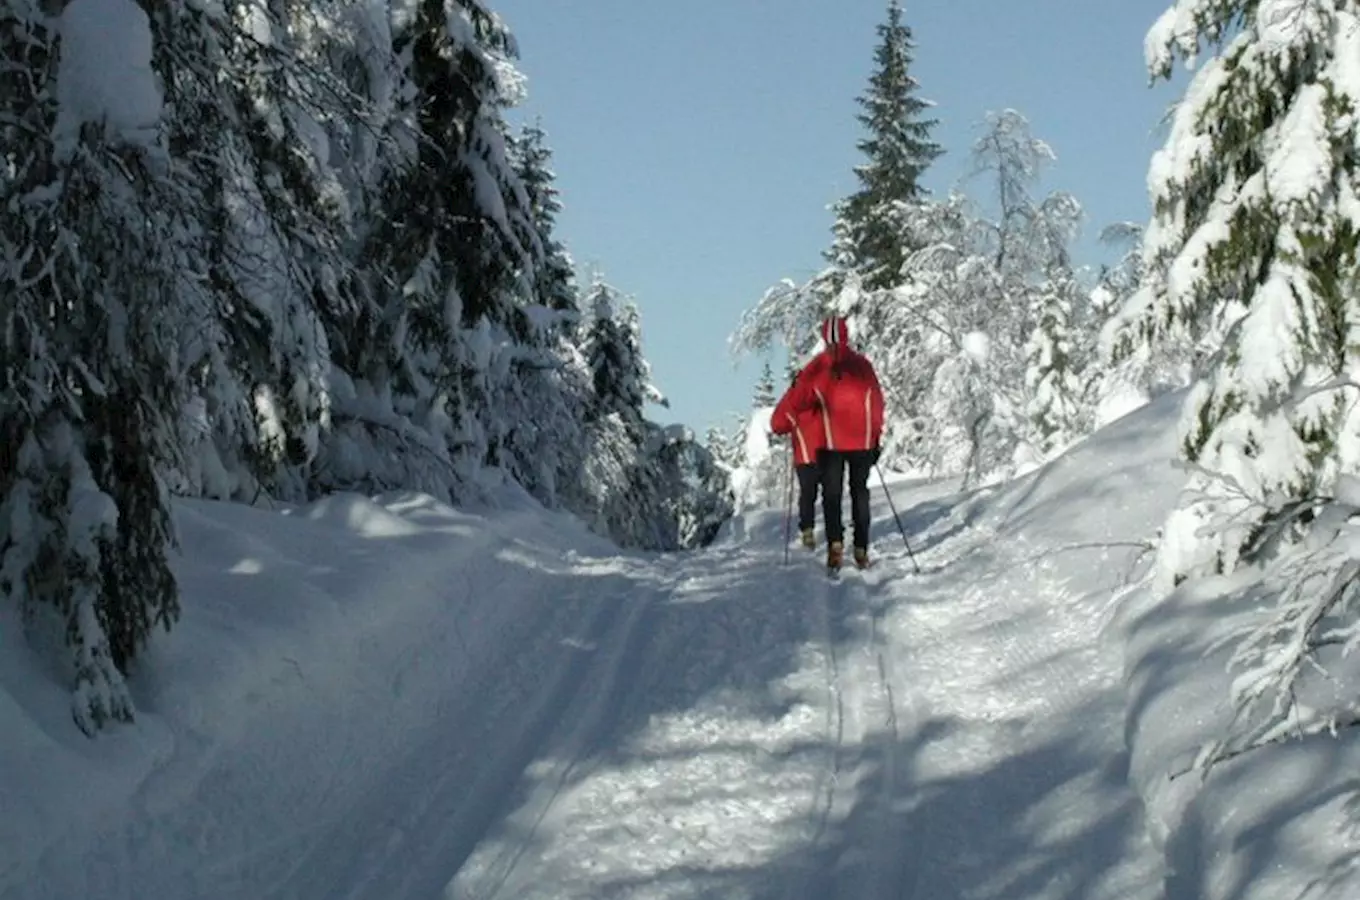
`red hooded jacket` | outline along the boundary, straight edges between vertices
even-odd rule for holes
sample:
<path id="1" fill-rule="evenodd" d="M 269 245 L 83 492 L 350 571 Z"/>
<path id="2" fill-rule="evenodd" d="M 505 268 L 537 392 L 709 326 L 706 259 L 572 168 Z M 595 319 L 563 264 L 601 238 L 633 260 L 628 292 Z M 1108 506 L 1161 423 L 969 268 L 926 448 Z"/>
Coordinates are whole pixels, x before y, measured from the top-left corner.
<path id="1" fill-rule="evenodd" d="M 828 347 L 810 362 L 776 407 L 775 417 L 791 414 L 796 417 L 813 411 L 821 418 L 822 447 L 833 451 L 858 451 L 877 448 L 881 440 L 884 417 L 884 400 L 880 384 L 870 360 L 848 347 L 848 329 L 844 319 L 837 317 L 822 323 L 822 336 Z"/>
<path id="2" fill-rule="evenodd" d="M 804 377 L 804 373 L 800 372 L 773 412 L 771 419 L 771 430 L 776 434 L 791 434 L 794 463 L 798 467 L 816 463 L 817 454 L 825 445 L 825 433 L 819 410 L 813 408 L 794 413 L 788 401 L 794 388 Z"/>

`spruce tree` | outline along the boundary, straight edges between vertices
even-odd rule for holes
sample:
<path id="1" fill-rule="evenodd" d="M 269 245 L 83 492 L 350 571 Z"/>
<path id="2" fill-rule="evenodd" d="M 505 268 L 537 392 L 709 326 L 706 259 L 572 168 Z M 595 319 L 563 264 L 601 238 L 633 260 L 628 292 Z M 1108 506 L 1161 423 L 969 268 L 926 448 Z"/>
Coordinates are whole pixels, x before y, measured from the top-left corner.
<path id="1" fill-rule="evenodd" d="M 1027 363 L 1025 377 L 1028 396 L 1028 415 L 1035 431 L 1039 453 L 1046 456 L 1068 444 L 1086 431 L 1089 409 L 1082 379 L 1082 367 L 1073 319 L 1079 288 L 1069 270 L 1059 270 L 1052 275 L 1039 293 L 1036 327 L 1031 334 L 1026 350 Z"/>
<path id="2" fill-rule="evenodd" d="M 1257 611 L 1237 622 L 1232 698 L 1240 715 L 1198 758 L 1204 766 L 1289 736 L 1332 732 L 1356 721 L 1344 684 L 1357 636 L 1356 477 L 1360 472 L 1360 352 L 1353 333 L 1360 318 L 1360 157 L 1356 148 L 1356 117 L 1360 112 L 1360 17 L 1352 0 L 1322 0 L 1288 7 L 1238 0 L 1179 0 L 1156 24 L 1145 42 L 1153 75 L 1168 78 L 1176 59 L 1202 60 L 1175 114 L 1165 147 L 1155 155 L 1149 179 L 1155 213 L 1143 243 L 1143 282 L 1113 323 L 1116 350 L 1129 354 L 1140 341 L 1160 345 L 1202 340 L 1212 351 L 1201 359 L 1182 417 L 1180 454 L 1193 466 L 1188 485 L 1164 530 L 1158 559 L 1162 587 L 1230 572 L 1215 588 L 1241 592 L 1238 608 Z"/>
<path id="3" fill-rule="evenodd" d="M 586 352 L 594 389 L 596 417 L 615 414 L 636 434 L 640 435 L 646 402 L 665 402 L 650 380 L 650 368 L 642 354 L 639 316 L 635 305 L 598 276 L 584 300 L 592 316 L 587 327 Z"/>
<path id="4" fill-rule="evenodd" d="M 720 426 L 714 425 L 708 428 L 705 435 L 704 448 L 717 463 L 730 469 L 736 465 L 735 454 L 732 437 L 723 431 Z"/>
<path id="5" fill-rule="evenodd" d="M 759 378 L 755 386 L 752 404 L 754 409 L 768 409 L 774 407 L 778 399 L 772 367 L 767 360 L 763 365 Z"/>
<path id="6" fill-rule="evenodd" d="M 329 4 L 279 0 L 260 6 L 240 0 L 229 0 L 225 19 L 198 8 L 173 4 L 154 7 L 155 64 L 167 91 L 170 142 L 192 181 L 199 238 L 194 253 L 206 275 L 206 301 L 213 311 L 199 340 L 191 342 L 199 377 L 193 386 L 213 427 L 215 461 L 229 472 L 229 484 L 216 487 L 191 470 L 181 487 L 186 491 L 251 499 L 261 493 L 297 500 L 307 494 L 306 467 L 318 453 L 322 429 L 329 425 L 330 334 L 349 315 L 338 288 L 350 266 L 343 243 L 347 225 L 325 148 L 312 139 L 326 117 L 354 114 L 331 78 L 309 63 L 298 35 L 307 32 Z M 250 34 L 230 24 L 249 18 L 256 24 Z"/>
<path id="7" fill-rule="evenodd" d="M 910 74 L 914 48 L 911 29 L 903 21 L 900 0 L 890 0 L 886 21 L 877 27 L 879 41 L 875 53 L 876 70 L 871 75 L 867 91 L 856 100 L 862 112 L 856 117 L 868 134 L 856 145 L 867 161 L 855 169 L 860 189 L 836 206 L 835 240 L 827 258 L 837 266 L 860 274 L 867 289 L 888 288 L 899 283 L 904 260 L 912 248 L 903 246 L 897 205 L 918 202 L 926 195 L 920 181 L 928 166 L 944 152 L 929 136 L 937 121 L 922 117 L 932 104 L 915 96 L 919 85 Z"/>
<path id="8" fill-rule="evenodd" d="M 393 116 L 388 128 L 398 152 L 384 161 L 376 191 L 383 199 L 358 253 L 365 272 L 353 326 L 346 329 L 339 354 L 346 372 L 361 378 L 396 416 L 361 423 L 380 447 L 395 427 L 398 443 L 409 422 L 422 436 L 433 466 L 448 465 L 456 482 L 466 483 L 482 464 L 503 464 L 512 423 L 500 417 L 498 405 L 521 351 L 534 334 L 526 298 L 542 255 L 524 189 L 508 156 L 502 110 L 506 102 L 500 76 L 514 54 L 514 43 L 498 18 L 477 0 L 419 0 L 394 28 L 391 51 L 397 66 Z"/>
<path id="9" fill-rule="evenodd" d="M 587 415 L 587 447 L 583 476 L 593 512 L 591 523 L 623 545 L 653 549 L 675 549 L 679 541 L 674 480 L 669 477 L 663 451 L 671 442 L 664 431 L 644 417 L 646 403 L 665 401 L 651 383 L 650 371 L 642 353 L 639 315 L 636 306 L 597 274 L 583 301 L 589 314 L 583 341 L 593 392 Z"/>
<path id="10" fill-rule="evenodd" d="M 29 628 L 64 633 L 74 694 L 72 713 L 76 724 L 89 735 L 111 721 L 131 720 L 134 708 L 123 678 L 156 628 L 172 626 L 180 607 L 168 558 L 175 542 L 168 495 L 161 473 L 181 460 L 178 420 L 188 398 L 180 344 L 194 324 L 192 274 L 183 268 L 185 235 L 192 233 L 182 175 L 157 137 L 160 95 L 148 67 L 120 86 L 129 104 L 116 123 L 91 110 L 58 110 L 58 86 L 73 92 L 88 88 L 65 66 L 57 66 L 57 37 L 35 5 L 9 3 L 0 17 L 0 120 L 19 125 L 20 140 L 6 149 L 7 171 L 0 187 L 0 402 L 0 596 L 19 605 Z M 94 51 L 90 44 L 107 28 L 149 56 L 152 41 L 146 15 L 129 1 L 117 7 L 118 15 L 91 21 L 89 9 L 69 8 L 62 24 L 62 50 L 72 61 Z"/>
<path id="11" fill-rule="evenodd" d="M 557 215 L 561 212 L 560 192 L 554 185 L 556 176 L 551 167 L 552 154 L 546 142 L 546 135 L 539 122 L 524 125 L 511 144 L 512 156 L 517 174 L 524 187 L 532 220 L 543 252 L 543 262 L 537 267 L 533 292 L 538 303 L 550 309 L 575 315 L 578 311 L 574 268 L 570 255 L 556 236 Z"/>
<path id="12" fill-rule="evenodd" d="M 1177 540 L 1185 542 L 1174 566 L 1181 577 L 1231 570 L 1273 533 L 1293 531 L 1280 520 L 1297 501 L 1331 494 L 1338 476 L 1354 466 L 1357 355 L 1350 325 L 1360 314 L 1356 279 L 1360 233 L 1353 211 L 1360 184 L 1354 129 L 1360 94 L 1351 69 L 1360 37 L 1352 2 L 1325 0 L 1279 22 L 1246 0 L 1206 4 L 1183 0 L 1165 14 L 1148 38 L 1149 65 L 1155 76 L 1169 77 L 1176 56 L 1193 59 L 1200 40 L 1227 42 L 1202 65 L 1178 108 L 1165 146 L 1153 160 L 1151 183 L 1155 213 L 1143 247 L 1147 269 L 1140 289 L 1119 314 L 1117 348 L 1127 354 L 1139 339 L 1158 344 L 1190 336 L 1210 339 L 1222 349 L 1207 360 L 1190 396 L 1180 448 L 1205 475 L 1201 499 L 1187 502 Z M 1194 519 L 1206 519 L 1221 526 L 1203 530 Z"/>

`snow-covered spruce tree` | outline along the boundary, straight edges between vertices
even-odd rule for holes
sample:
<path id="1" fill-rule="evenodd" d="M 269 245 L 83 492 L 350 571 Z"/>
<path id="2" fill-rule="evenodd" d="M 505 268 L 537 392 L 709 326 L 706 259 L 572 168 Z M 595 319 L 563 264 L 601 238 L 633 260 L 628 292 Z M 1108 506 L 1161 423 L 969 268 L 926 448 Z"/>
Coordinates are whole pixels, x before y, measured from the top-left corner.
<path id="1" fill-rule="evenodd" d="M 584 335 L 585 351 L 594 392 L 587 410 L 585 465 L 574 482 L 584 487 L 588 503 L 577 507 L 597 529 L 623 545 L 663 551 L 709 543 L 733 508 L 728 471 L 683 426 L 659 426 L 645 418 L 645 405 L 669 406 L 652 382 L 650 368 L 643 355 L 640 317 L 636 306 L 597 276 L 584 302 L 591 314 Z"/>
<path id="2" fill-rule="evenodd" d="M 859 273 L 869 289 L 886 288 L 900 283 L 905 256 L 912 248 L 905 245 L 894 216 L 895 204 L 919 201 L 925 193 L 920 181 L 926 169 L 944 150 L 929 137 L 936 121 L 922 117 L 932 104 L 916 96 L 919 85 L 910 73 L 914 49 L 911 30 L 903 21 L 900 0 L 890 0 L 886 20 L 876 28 L 879 40 L 875 53 L 875 67 L 865 94 L 856 99 L 861 110 L 857 118 L 867 133 L 857 146 L 866 161 L 854 170 L 861 186 L 855 193 L 837 204 L 833 246 L 826 256 L 836 267 Z"/>
<path id="3" fill-rule="evenodd" d="M 499 426 L 496 458 L 491 461 L 547 506 L 562 504 L 575 511 L 580 509 L 579 476 L 582 457 L 587 451 L 586 425 L 592 402 L 592 380 L 588 364 L 580 348 L 559 332 L 559 316 L 536 317 L 529 341 L 502 355 L 492 383 L 496 422 Z"/>
<path id="4" fill-rule="evenodd" d="M 196 415 L 186 416 L 186 428 L 200 433 L 184 472 L 174 472 L 177 491 L 250 500 L 262 493 L 296 499 L 307 492 L 306 466 L 318 451 L 320 432 L 328 423 L 330 354 L 324 322 L 348 318 L 339 287 L 349 266 L 342 240 L 346 228 L 344 196 L 329 166 L 329 150 L 320 121 L 357 114 L 342 86 L 326 74 L 299 36 L 317 30 L 315 17 L 334 9 L 334 3 L 304 4 L 289 0 L 261 4 L 232 0 L 221 17 L 189 4 L 153 7 L 154 62 L 167 96 L 167 134 L 194 196 L 196 270 L 206 273 L 200 289 L 211 313 L 182 341 L 194 379 Z"/>
<path id="5" fill-rule="evenodd" d="M 1091 407 L 1081 359 L 1076 355 L 1080 350 L 1078 338 L 1074 333 L 1073 306 L 1080 297 L 1080 289 L 1070 272 L 1057 272 L 1045 285 L 1038 299 L 1037 323 L 1027 345 L 1026 387 L 1028 397 L 1027 413 L 1034 429 L 1038 453 L 1044 458 L 1065 447 L 1089 431 Z"/>
<path id="6" fill-rule="evenodd" d="M 592 418 L 616 414 L 624 424 L 636 434 L 640 434 L 646 403 L 664 403 L 664 397 L 651 382 L 650 367 L 643 356 L 641 344 L 640 318 L 636 305 L 598 275 L 586 294 L 584 304 L 591 314 L 586 328 L 584 344 L 592 381 L 594 395 Z"/>
<path id="7" fill-rule="evenodd" d="M 1032 216 L 1027 256 L 1041 268 L 1041 277 L 1030 285 L 1029 297 L 1034 309 L 1025 350 L 1025 397 L 1030 430 L 1024 439 L 1034 465 L 1090 432 L 1096 395 L 1092 383 L 1095 339 L 1099 327 L 1089 308 L 1090 294 L 1081 287 L 1073 267 L 1069 247 L 1075 239 L 1082 213 L 1080 206 L 1071 195 L 1056 191 L 1039 204 Z"/>
<path id="8" fill-rule="evenodd" d="M 587 413 L 587 440 L 581 484 L 590 502 L 582 512 L 595 530 L 611 535 L 620 545 L 672 550 L 676 534 L 673 522 L 666 522 L 665 492 L 649 465 L 653 435 L 644 415 L 645 403 L 664 400 L 651 382 L 650 371 L 642 353 L 637 308 L 597 274 L 583 301 L 590 316 L 584 325 L 583 344 L 593 391 Z"/>
<path id="9" fill-rule="evenodd" d="M 59 43 L 35 5 L 10 3 L 0 15 L 4 125 L 23 134 L 17 146 L 8 146 L 0 206 L 0 410 L 0 595 L 22 607 L 28 627 L 39 634 L 54 626 L 64 632 L 74 687 L 73 718 L 87 734 L 134 714 L 123 676 L 157 627 L 170 627 L 179 615 L 177 587 L 167 559 L 174 542 L 168 495 L 158 471 L 179 462 L 178 419 L 189 395 L 178 343 L 187 326 L 183 298 L 190 277 L 181 260 L 185 204 L 172 162 L 160 140 L 161 97 L 151 69 L 152 37 L 146 16 L 131 0 L 77 1 L 63 9 Z M 122 50 L 116 57 L 101 51 L 111 42 Z"/>
<path id="10" fill-rule="evenodd" d="M 536 268 L 533 291 L 537 302 L 548 309 L 568 314 L 562 319 L 565 328 L 574 326 L 580 312 L 573 262 L 565 247 L 556 237 L 556 219 L 562 208 L 559 191 L 555 186 L 555 174 L 551 167 L 552 156 L 542 125 L 537 122 L 523 126 L 509 146 L 517 175 L 525 190 L 531 215 L 543 253 L 542 263 Z"/>
<path id="11" fill-rule="evenodd" d="M 375 166 L 375 185 L 358 256 L 363 272 L 354 322 L 331 340 L 339 369 L 335 401 L 336 440 L 322 457 L 327 487 L 416 488 L 449 497 L 460 484 L 470 486 L 484 464 L 514 468 L 513 423 L 500 416 L 497 403 L 513 378 L 532 339 L 531 286 L 542 257 L 527 196 L 508 155 L 501 109 L 513 84 L 513 41 L 498 19 L 477 0 L 418 0 L 395 9 L 391 26 L 394 73 L 386 128 L 399 152 L 380 157 Z"/>
<path id="12" fill-rule="evenodd" d="M 735 438 L 727 433 L 720 427 L 715 425 L 709 427 L 705 434 L 704 447 L 716 464 L 730 471 L 735 468 L 739 461 Z"/>
<path id="13" fill-rule="evenodd" d="M 727 471 L 704 446 L 695 441 L 693 433 L 685 427 L 676 425 L 664 427 L 652 425 L 650 429 L 648 455 L 663 496 L 666 523 L 673 525 L 672 545 L 678 547 L 698 547 L 711 543 L 723 523 L 733 514 L 734 500 Z"/>
<path id="14" fill-rule="evenodd" d="M 577 336 L 582 317 L 572 260 L 556 235 L 556 217 L 561 208 L 546 137 L 540 125 L 527 125 L 509 143 L 510 157 L 525 193 L 540 253 L 532 271 L 520 273 L 526 292 L 521 299 L 528 331 L 511 356 L 505 375 L 497 381 L 493 398 L 498 421 L 505 424 L 498 442 L 498 463 L 545 504 L 563 503 L 569 508 L 589 514 L 590 502 L 580 490 L 579 470 L 587 441 L 584 425 L 591 405 L 591 376 Z"/>
<path id="15" fill-rule="evenodd" d="M 1125 251 L 1116 263 L 1103 268 L 1088 298 L 1087 307 L 1096 327 L 1080 329 L 1082 336 L 1094 332 L 1091 354 L 1098 368 L 1093 384 L 1096 392 L 1094 426 L 1098 427 L 1120 417 L 1166 391 L 1188 386 L 1195 361 L 1202 352 L 1185 328 L 1169 332 L 1156 342 L 1124 341 L 1122 322 L 1117 315 L 1138 289 L 1143 277 L 1142 246 L 1144 227 L 1135 223 L 1114 223 L 1101 231 L 1101 242 Z"/>
<path id="16" fill-rule="evenodd" d="M 778 399 L 772 368 L 768 360 L 763 365 L 754 389 L 752 401 L 753 408 L 760 409 L 773 409 Z"/>
<path id="17" fill-rule="evenodd" d="M 1350 0 L 1270 2 L 1183 0 L 1167 10 L 1146 38 L 1148 64 L 1154 76 L 1167 76 L 1176 58 L 1199 59 L 1202 42 L 1214 47 L 1194 76 L 1149 174 L 1155 212 L 1144 241 L 1145 278 L 1116 320 L 1117 347 L 1211 336 L 1220 350 L 1203 361 L 1186 403 L 1181 433 L 1181 452 L 1194 470 L 1184 496 L 1165 527 L 1159 567 L 1166 584 L 1224 572 L 1259 580 L 1253 592 L 1274 602 L 1275 612 L 1243 635 L 1237 662 L 1248 671 L 1234 682 L 1240 727 L 1206 751 L 1207 763 L 1271 740 L 1356 721 L 1353 683 L 1322 689 L 1329 670 L 1360 632 L 1356 607 L 1355 474 L 1360 465 L 1360 388 L 1354 331 L 1360 315 L 1360 168 L 1357 116 L 1360 111 L 1360 12 Z"/>

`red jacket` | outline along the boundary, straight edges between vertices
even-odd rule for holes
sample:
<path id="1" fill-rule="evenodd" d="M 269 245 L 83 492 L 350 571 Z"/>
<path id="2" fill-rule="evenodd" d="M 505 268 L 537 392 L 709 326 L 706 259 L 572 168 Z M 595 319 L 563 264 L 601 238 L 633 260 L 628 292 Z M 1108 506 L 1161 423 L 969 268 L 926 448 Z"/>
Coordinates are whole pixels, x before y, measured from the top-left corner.
<path id="1" fill-rule="evenodd" d="M 771 430 L 776 434 L 790 434 L 793 448 L 794 464 L 800 466 L 814 464 L 818 453 L 825 445 L 825 432 L 819 411 L 815 408 L 795 412 L 792 408 L 789 399 L 795 387 L 804 377 L 803 373 L 799 373 L 794 383 L 780 400 L 771 417 Z"/>
<path id="2" fill-rule="evenodd" d="M 884 400 L 880 384 L 870 360 L 849 348 L 847 331 L 844 319 L 836 318 L 823 323 L 823 335 L 828 347 L 810 362 L 776 408 L 776 417 L 782 411 L 797 416 L 814 410 L 821 417 L 823 445 L 827 450 L 838 451 L 870 450 L 880 445 L 884 420 Z"/>

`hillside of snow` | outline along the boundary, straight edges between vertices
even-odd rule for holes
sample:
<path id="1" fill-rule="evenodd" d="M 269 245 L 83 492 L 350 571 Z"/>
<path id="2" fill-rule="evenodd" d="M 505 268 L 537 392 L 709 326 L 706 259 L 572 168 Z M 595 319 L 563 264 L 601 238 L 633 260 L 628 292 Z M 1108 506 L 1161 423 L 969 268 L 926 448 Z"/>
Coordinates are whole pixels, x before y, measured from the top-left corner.
<path id="1" fill-rule="evenodd" d="M 577 524 L 507 489 L 494 509 L 454 510 L 421 496 L 337 496 L 305 508 L 267 511 L 211 502 L 178 503 L 185 616 L 133 675 L 139 720 L 89 742 L 68 719 L 65 686 L 36 666 L 11 612 L 0 617 L 0 898 L 34 898 L 420 898 L 961 898 L 1098 900 L 1295 897 L 1316 878 L 1332 878 L 1332 897 L 1357 895 L 1340 880 L 1353 742 L 1281 746 L 1214 773 L 1169 780 L 1227 703 L 1222 660 L 1202 653 L 1222 612 L 1208 596 L 1155 604 L 1138 592 L 1153 537 L 1182 480 L 1170 459 L 1179 398 L 1170 396 L 1113 423 L 1051 464 L 1000 488 L 959 495 L 952 484 L 894 479 L 890 489 L 922 571 L 915 572 L 880 485 L 874 484 L 875 569 L 831 582 L 802 550 L 783 566 L 783 510 L 752 511 L 734 520 L 714 547 L 674 556 L 621 553 Z"/>

